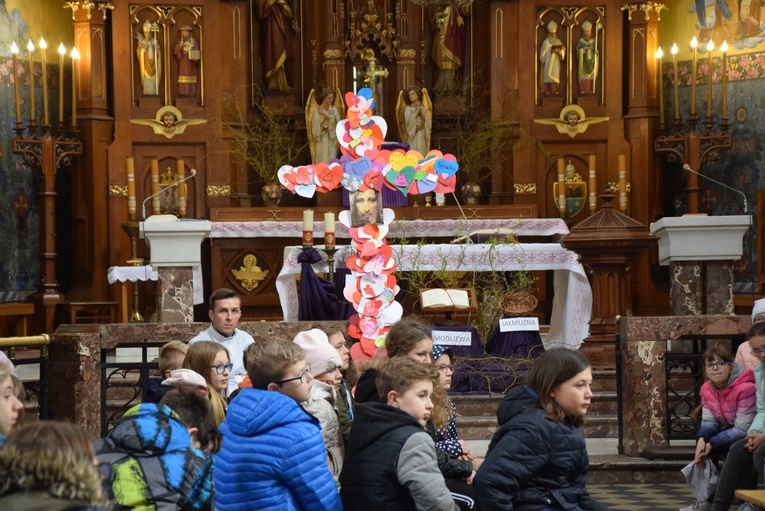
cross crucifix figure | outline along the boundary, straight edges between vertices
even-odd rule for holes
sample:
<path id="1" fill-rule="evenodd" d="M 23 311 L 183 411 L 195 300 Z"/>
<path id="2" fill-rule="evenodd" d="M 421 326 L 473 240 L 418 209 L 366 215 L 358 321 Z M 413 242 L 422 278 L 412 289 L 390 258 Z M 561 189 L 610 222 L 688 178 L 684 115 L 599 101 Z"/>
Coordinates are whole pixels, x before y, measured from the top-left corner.
<path id="1" fill-rule="evenodd" d="M 383 95 L 382 90 L 382 79 L 388 77 L 389 71 L 384 67 L 376 68 L 376 60 L 372 52 L 368 57 L 368 66 L 364 73 L 366 77 L 364 81 L 373 92 L 373 98 L 376 106 L 376 110 L 380 112 L 384 112 L 384 108 L 382 102 Z"/>

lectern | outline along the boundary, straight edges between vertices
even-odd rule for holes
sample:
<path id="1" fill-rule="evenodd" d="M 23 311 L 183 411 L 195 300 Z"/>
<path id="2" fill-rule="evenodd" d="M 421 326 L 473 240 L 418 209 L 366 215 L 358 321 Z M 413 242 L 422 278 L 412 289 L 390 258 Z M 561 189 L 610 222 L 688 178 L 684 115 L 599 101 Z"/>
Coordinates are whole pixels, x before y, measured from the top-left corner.
<path id="1" fill-rule="evenodd" d="M 743 236 L 751 224 L 751 217 L 746 215 L 712 216 L 687 215 L 679 217 L 665 217 L 650 225 L 651 233 L 659 237 L 659 264 L 670 266 L 671 287 L 670 291 L 671 315 L 725 314 L 733 312 L 733 266 L 743 255 Z"/>
<path id="2" fill-rule="evenodd" d="M 206 220 L 184 219 L 179 220 L 170 215 L 157 215 L 158 218 L 150 217 L 141 224 L 141 235 L 145 237 L 150 247 L 151 266 L 158 271 L 160 290 L 159 295 L 158 316 L 160 322 L 193 322 L 193 282 L 192 269 L 201 264 L 201 241 L 208 236 L 211 229 L 211 222 Z"/>

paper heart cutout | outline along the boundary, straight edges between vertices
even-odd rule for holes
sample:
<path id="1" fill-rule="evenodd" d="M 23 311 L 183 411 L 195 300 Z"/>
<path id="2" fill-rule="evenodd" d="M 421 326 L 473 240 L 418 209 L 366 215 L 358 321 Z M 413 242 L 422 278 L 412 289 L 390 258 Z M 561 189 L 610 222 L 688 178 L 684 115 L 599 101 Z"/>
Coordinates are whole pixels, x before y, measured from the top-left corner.
<path id="1" fill-rule="evenodd" d="M 400 172 L 404 168 L 408 166 L 413 168 L 416 167 L 419 162 L 417 158 L 413 156 L 409 156 L 397 151 L 390 154 L 388 162 L 393 169 Z"/>
<path id="2" fill-rule="evenodd" d="M 286 188 L 292 192 L 295 190 L 295 186 L 296 174 L 293 167 L 289 165 L 284 165 L 277 171 L 277 176 L 280 183 Z"/>
<path id="3" fill-rule="evenodd" d="M 451 161 L 444 159 L 438 159 L 435 164 L 435 170 L 438 174 L 443 175 L 446 177 L 450 177 L 457 173 L 459 166 L 456 161 Z"/>
<path id="4" fill-rule="evenodd" d="M 428 193 L 434 190 L 438 184 L 437 179 L 432 180 L 425 178 L 426 179 L 416 180 L 416 187 L 419 194 L 423 194 Z"/>
<path id="5" fill-rule="evenodd" d="M 354 178 L 358 179 L 362 179 L 366 173 L 372 169 L 372 162 L 368 157 L 363 157 L 356 160 L 345 163 L 344 167 L 345 173 Z"/>
<path id="6" fill-rule="evenodd" d="M 400 171 L 390 170 L 385 176 L 387 184 L 388 183 L 405 195 L 407 194 L 412 184 L 415 171 L 413 167 L 405 167 Z"/>
<path id="7" fill-rule="evenodd" d="M 374 189 L 378 191 L 382 191 L 383 179 L 381 169 L 376 166 L 369 171 L 364 175 L 363 181 L 364 185 L 360 191 L 366 191 L 366 189 Z"/>
<path id="8" fill-rule="evenodd" d="M 343 174 L 343 169 L 340 164 L 335 162 L 328 165 L 326 164 L 317 164 L 315 172 L 315 181 L 318 191 L 325 193 L 335 189 L 340 185 Z"/>
<path id="9" fill-rule="evenodd" d="M 295 185 L 295 193 L 303 197 L 310 198 L 315 195 L 316 185 L 312 183 L 313 184 L 303 185 L 301 184 Z"/>
<path id="10" fill-rule="evenodd" d="M 437 184 L 433 191 L 436 193 L 451 193 L 455 191 L 457 177 L 454 174 L 453 176 L 444 178 L 443 176 L 439 176 Z"/>

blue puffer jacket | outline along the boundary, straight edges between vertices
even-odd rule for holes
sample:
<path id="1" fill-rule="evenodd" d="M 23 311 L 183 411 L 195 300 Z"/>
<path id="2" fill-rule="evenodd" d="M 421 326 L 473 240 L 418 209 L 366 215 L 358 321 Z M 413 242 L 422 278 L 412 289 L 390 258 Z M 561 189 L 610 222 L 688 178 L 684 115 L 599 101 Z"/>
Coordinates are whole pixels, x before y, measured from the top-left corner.
<path id="1" fill-rule="evenodd" d="M 498 420 L 500 427 L 492 439 L 487 457 L 473 479 L 480 511 L 544 510 L 589 511 L 600 511 L 609 509 L 593 500 L 585 489 L 585 477 L 589 462 L 582 430 L 566 421 L 558 422 L 547 419 L 532 389 L 525 387 L 514 387 L 505 397 L 498 410 Z"/>
<path id="2" fill-rule="evenodd" d="M 325 450 L 317 420 L 304 411 L 293 399 L 275 392 L 244 388 L 231 403 L 225 419 L 219 428 L 223 436 L 222 448 L 215 456 L 216 507 L 218 511 L 243 511 L 247 510 L 272 511 L 326 511 L 342 510 L 342 504 L 335 484 L 327 466 Z"/>

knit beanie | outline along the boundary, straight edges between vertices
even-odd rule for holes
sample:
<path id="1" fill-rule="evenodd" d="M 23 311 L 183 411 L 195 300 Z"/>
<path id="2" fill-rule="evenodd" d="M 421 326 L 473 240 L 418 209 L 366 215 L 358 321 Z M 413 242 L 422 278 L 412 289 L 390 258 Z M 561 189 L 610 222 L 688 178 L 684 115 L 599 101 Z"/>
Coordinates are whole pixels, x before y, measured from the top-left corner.
<path id="1" fill-rule="evenodd" d="M 763 299 L 756 300 L 754 303 L 751 315 L 752 322 L 754 322 L 756 317 L 761 314 L 765 313 L 765 298 L 761 298 Z"/>
<path id="2" fill-rule="evenodd" d="M 318 329 L 313 329 L 301 332 L 296 335 L 293 341 L 297 344 L 302 347 L 306 355 L 306 361 L 310 364 L 311 368 L 310 372 L 314 377 L 333 370 L 342 366 L 342 360 L 337 351 L 329 342 L 327 335 L 322 331 Z"/>
<path id="3" fill-rule="evenodd" d="M 207 382 L 203 376 L 190 369 L 180 368 L 180 369 L 171 370 L 170 377 L 162 381 L 162 385 L 173 386 L 177 388 L 190 388 L 198 390 L 205 393 L 207 392 Z"/>

